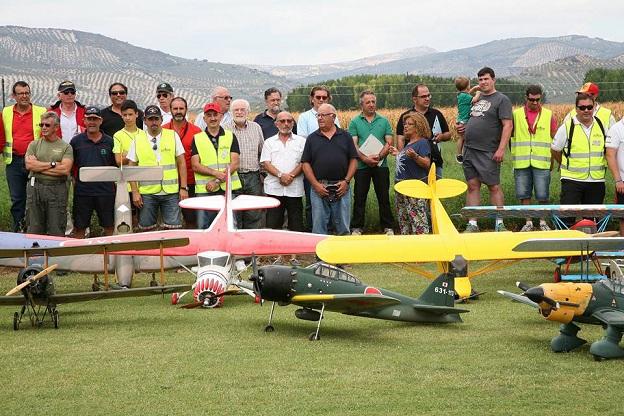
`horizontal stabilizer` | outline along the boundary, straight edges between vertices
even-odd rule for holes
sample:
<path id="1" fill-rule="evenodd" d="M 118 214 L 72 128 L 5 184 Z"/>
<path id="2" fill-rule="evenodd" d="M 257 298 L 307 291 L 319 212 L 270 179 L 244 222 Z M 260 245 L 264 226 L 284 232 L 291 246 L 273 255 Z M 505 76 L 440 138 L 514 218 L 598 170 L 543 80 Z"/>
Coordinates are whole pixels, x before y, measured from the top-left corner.
<path id="1" fill-rule="evenodd" d="M 564 238 L 542 239 L 529 239 L 515 246 L 512 251 L 519 252 L 542 252 L 546 251 L 551 252 L 567 251 L 586 252 L 591 252 L 600 250 L 611 251 L 624 250 L 624 237 L 585 237 L 583 238 Z"/>
<path id="2" fill-rule="evenodd" d="M 121 169 L 113 166 L 104 166 L 100 167 L 82 167 L 79 171 L 79 177 L 82 182 L 102 182 L 107 181 L 114 182 L 118 182 L 122 180 L 127 181 L 160 181 L 163 177 L 163 170 L 162 166 L 125 166 Z"/>
<path id="3" fill-rule="evenodd" d="M 485 217 L 494 218 L 498 217 L 503 218 L 516 218 L 521 217 L 544 218 L 549 218 L 554 216 L 563 217 L 603 217 L 610 215 L 615 218 L 624 218 L 624 206 L 612 204 L 588 204 L 584 205 L 518 205 L 496 206 L 475 206 L 462 208 L 461 213 L 464 218 L 481 218 Z"/>
<path id="4" fill-rule="evenodd" d="M 231 207 L 233 211 L 240 211 L 273 208 L 279 206 L 280 202 L 276 198 L 251 195 L 240 195 L 232 200 Z M 225 197 L 221 195 L 214 195 L 212 196 L 207 196 L 190 198 L 180 201 L 179 205 L 181 208 L 197 210 L 220 211 L 225 207 Z"/>
<path id="5" fill-rule="evenodd" d="M 54 247 L 39 247 L 17 248 L 0 248 L 0 258 L 11 258 L 28 256 L 29 257 L 46 255 L 50 257 L 55 256 L 64 256 L 88 254 L 103 254 L 105 251 L 111 253 L 129 250 L 134 250 L 138 251 L 143 250 L 157 249 L 161 247 L 165 248 L 185 246 L 189 244 L 189 238 L 173 238 L 148 240 L 144 241 L 116 242 L 99 243 L 97 238 L 91 239 L 67 239 L 60 243 L 61 245 Z"/>
<path id="6" fill-rule="evenodd" d="M 535 308 L 539 308 L 538 304 L 532 301 L 525 296 L 501 290 L 496 291 L 501 295 L 513 300 L 514 301 L 522 303 L 531 306 Z"/>
<path id="7" fill-rule="evenodd" d="M 420 180 L 405 180 L 398 182 L 395 186 L 395 190 L 400 193 L 413 198 L 431 199 L 433 195 L 433 188 Z M 467 188 L 466 183 L 453 179 L 441 179 L 434 182 L 435 184 L 435 196 L 441 199 L 453 197 L 461 194 L 465 192 Z"/>
<path id="8" fill-rule="evenodd" d="M 429 313 L 438 314 L 447 314 L 464 313 L 469 312 L 469 310 L 461 309 L 453 307 L 440 306 L 420 304 L 413 304 L 414 309 L 425 312 Z"/>
<path id="9" fill-rule="evenodd" d="M 225 205 L 225 197 L 222 195 L 214 195 L 210 196 L 206 196 L 189 198 L 179 201 L 179 207 L 186 209 L 200 210 L 215 211 L 219 211 L 223 209 Z"/>

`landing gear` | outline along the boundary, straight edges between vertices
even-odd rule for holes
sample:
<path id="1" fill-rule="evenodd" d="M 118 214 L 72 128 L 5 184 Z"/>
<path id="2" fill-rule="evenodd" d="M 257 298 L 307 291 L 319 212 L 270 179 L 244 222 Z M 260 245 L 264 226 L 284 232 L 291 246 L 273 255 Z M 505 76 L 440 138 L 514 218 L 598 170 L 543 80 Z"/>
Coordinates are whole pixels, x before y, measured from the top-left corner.
<path id="1" fill-rule="evenodd" d="M 55 329 L 58 329 L 59 327 L 59 314 L 58 310 L 54 309 L 51 316 L 53 324 Z"/>
<path id="2" fill-rule="evenodd" d="M 264 330 L 268 333 L 269 332 L 274 332 L 274 328 L 272 325 L 272 321 L 274 313 L 275 307 L 275 302 L 272 302 L 271 307 L 269 319 L 269 321 L 267 325 Z"/>
<path id="3" fill-rule="evenodd" d="M 155 277 L 155 273 L 152 273 L 152 280 L 150 282 L 150 287 L 154 287 L 158 286 L 158 282 L 157 282 Z"/>
<path id="4" fill-rule="evenodd" d="M 586 340 L 579 338 L 577 335 L 581 328 L 576 325 L 572 323 L 562 324 L 560 327 L 560 334 L 551 340 L 551 348 L 553 352 L 569 352 L 577 348 L 586 343 Z"/>
<path id="5" fill-rule="evenodd" d="M 92 291 L 96 292 L 101 290 L 101 285 L 99 281 L 98 276 L 97 274 L 93 274 L 93 280 L 92 287 Z"/>
<path id="6" fill-rule="evenodd" d="M 315 341 L 320 340 L 320 336 L 317 332 L 313 332 L 309 334 L 308 339 L 311 341 Z"/>
<path id="7" fill-rule="evenodd" d="M 173 305 L 177 305 L 179 301 L 180 296 L 179 295 L 179 294 L 174 292 L 171 296 L 171 304 Z"/>
<path id="8" fill-rule="evenodd" d="M 274 332 L 275 329 L 274 328 L 272 325 L 268 325 L 264 328 L 265 332 Z"/>
<path id="9" fill-rule="evenodd" d="M 13 326 L 13 328 L 16 332 L 19 328 L 20 320 L 20 314 L 17 312 L 14 313 Z"/>
<path id="10" fill-rule="evenodd" d="M 600 340 L 593 343 L 590 348 L 590 352 L 596 361 L 599 361 L 607 359 L 620 358 L 624 357 L 624 350 L 618 345 L 622 338 L 622 332 L 612 325 L 608 325 L 604 337 Z"/>
<path id="11" fill-rule="evenodd" d="M 318 321 L 316 331 L 310 334 L 308 338 L 311 341 L 315 341 L 320 340 L 320 338 L 319 334 L 321 322 L 323 318 L 325 306 L 323 302 Z"/>
<path id="12" fill-rule="evenodd" d="M 561 267 L 559 266 L 557 266 L 554 271 L 554 274 L 553 279 L 555 283 L 557 283 L 561 282 Z"/>

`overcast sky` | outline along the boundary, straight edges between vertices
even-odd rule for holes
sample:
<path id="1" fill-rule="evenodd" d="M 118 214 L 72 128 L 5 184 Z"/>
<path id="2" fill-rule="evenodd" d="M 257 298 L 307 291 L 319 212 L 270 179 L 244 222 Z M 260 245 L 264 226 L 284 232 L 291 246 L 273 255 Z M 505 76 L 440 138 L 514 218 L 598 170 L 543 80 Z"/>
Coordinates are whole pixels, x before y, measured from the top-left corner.
<path id="1" fill-rule="evenodd" d="M 0 25 L 73 29 L 101 34 L 139 46 L 186 58 L 195 58 L 227 63 L 272 64 L 309 64 L 337 62 L 419 46 L 426 46 L 443 51 L 473 46 L 497 39 L 534 36 L 542 37 L 578 34 L 620 42 L 624 40 L 624 31 L 621 27 L 624 16 L 624 2 L 620 0 L 540 0 L 492 0 L 479 2 L 438 0 L 425 2 L 416 0 L 399 1 L 367 0 L 230 0 L 167 0 L 136 1 L 126 0 L 108 0 L 92 2 L 81 0 L 4 0 L 0 12 Z"/>

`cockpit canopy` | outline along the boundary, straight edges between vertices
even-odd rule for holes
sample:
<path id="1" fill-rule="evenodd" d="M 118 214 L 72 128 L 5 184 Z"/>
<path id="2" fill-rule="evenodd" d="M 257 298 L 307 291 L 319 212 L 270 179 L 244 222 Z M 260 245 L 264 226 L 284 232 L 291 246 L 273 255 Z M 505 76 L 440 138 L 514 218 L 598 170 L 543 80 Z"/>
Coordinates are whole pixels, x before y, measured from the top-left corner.
<path id="1" fill-rule="evenodd" d="M 199 267 L 211 266 L 228 267 L 230 264 L 231 255 L 228 253 L 217 251 L 205 251 L 197 254 L 198 263 Z"/>
<path id="2" fill-rule="evenodd" d="M 314 274 L 320 277 L 328 278 L 359 284 L 361 283 L 360 280 L 344 270 L 334 266 L 324 263 L 315 263 L 307 267 L 314 270 Z"/>

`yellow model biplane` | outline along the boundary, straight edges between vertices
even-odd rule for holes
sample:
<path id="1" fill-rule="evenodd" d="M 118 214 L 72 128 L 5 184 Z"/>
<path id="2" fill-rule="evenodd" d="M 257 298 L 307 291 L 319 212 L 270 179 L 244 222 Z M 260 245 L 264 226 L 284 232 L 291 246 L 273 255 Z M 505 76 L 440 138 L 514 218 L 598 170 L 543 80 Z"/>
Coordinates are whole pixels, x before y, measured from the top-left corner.
<path id="1" fill-rule="evenodd" d="M 541 231 L 516 233 L 510 232 L 459 233 L 441 203 L 439 199 L 457 196 L 466 191 L 467 185 L 459 180 L 449 179 L 436 180 L 435 165 L 432 164 L 428 178 L 428 183 L 418 180 L 404 180 L 395 185 L 395 191 L 411 197 L 429 199 L 433 234 L 419 235 L 388 236 L 384 235 L 340 236 L 331 237 L 320 242 L 317 246 L 317 255 L 323 260 L 330 263 L 414 263 L 437 262 L 439 271 L 448 272 L 452 270 L 456 275 L 455 290 L 460 299 L 470 298 L 472 292 L 470 279 L 481 274 L 500 269 L 518 260 L 534 258 L 564 257 L 575 253 L 549 252 L 514 252 L 513 248 L 525 240 L 545 238 L 578 238 L 586 236 L 583 232 L 574 230 Z M 435 279 L 435 274 L 415 265 L 405 265 L 411 270 L 429 279 Z M 467 261 L 487 261 L 487 264 L 468 274 Z"/>

